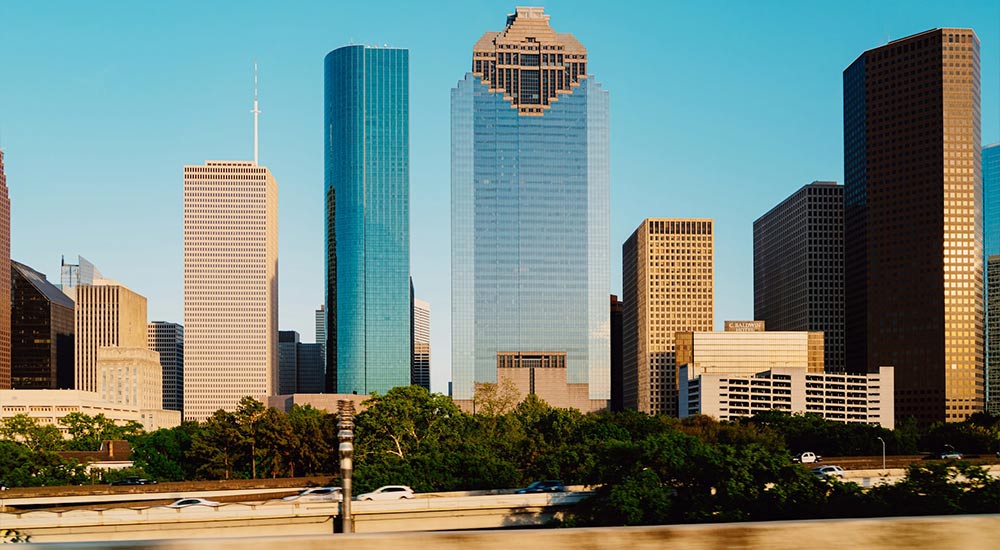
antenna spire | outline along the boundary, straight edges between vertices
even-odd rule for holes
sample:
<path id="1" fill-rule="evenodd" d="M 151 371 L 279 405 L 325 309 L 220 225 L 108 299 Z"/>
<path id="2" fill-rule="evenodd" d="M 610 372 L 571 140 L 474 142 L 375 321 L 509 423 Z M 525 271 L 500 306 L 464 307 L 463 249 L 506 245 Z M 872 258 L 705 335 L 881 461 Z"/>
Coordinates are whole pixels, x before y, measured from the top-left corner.
<path id="1" fill-rule="evenodd" d="M 254 116 L 254 163 L 258 164 L 258 116 L 260 112 L 258 108 L 258 69 L 256 59 L 254 65 L 253 92 L 253 108 L 252 112 Z"/>

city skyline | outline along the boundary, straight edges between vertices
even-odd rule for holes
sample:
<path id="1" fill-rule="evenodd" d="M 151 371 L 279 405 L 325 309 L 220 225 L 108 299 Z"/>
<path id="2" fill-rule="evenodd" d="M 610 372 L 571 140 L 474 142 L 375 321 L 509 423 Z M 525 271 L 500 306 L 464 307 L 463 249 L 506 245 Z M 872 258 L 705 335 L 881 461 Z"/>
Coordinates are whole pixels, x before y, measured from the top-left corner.
<path id="1" fill-rule="evenodd" d="M 413 276 L 424 298 L 433 304 L 433 349 L 450 350 L 448 261 L 433 249 L 448 236 L 447 101 L 455 75 L 469 69 L 468 52 L 482 29 L 495 28 L 498 14 L 513 12 L 514 4 L 499 3 L 431 11 L 446 22 L 462 21 L 444 49 L 418 36 L 414 17 L 427 17 L 425 6 L 401 6 L 383 18 L 344 17 L 352 23 L 332 34 L 300 33 L 288 23 L 309 19 L 301 12 L 276 15 L 278 34 L 297 32 L 310 38 L 274 48 L 252 44 L 203 53 L 215 72 L 204 85 L 183 92 L 149 72 L 123 77 L 130 54 L 116 52 L 90 69 L 73 69 L 57 78 L 46 72 L 61 67 L 47 61 L 74 32 L 62 38 L 43 33 L 52 43 L 33 48 L 27 62 L 14 60 L 4 73 L 24 85 L 0 89 L 0 117 L 13 205 L 12 258 L 52 274 L 59 254 L 79 250 L 150 300 L 150 319 L 182 322 L 179 167 L 209 158 L 249 158 L 252 143 L 248 111 L 250 59 L 259 54 L 262 68 L 262 159 L 289 188 L 282 196 L 282 217 L 293 229 L 282 240 L 282 326 L 307 334 L 315 304 L 322 300 L 322 209 L 315 199 L 320 181 L 321 63 L 325 51 L 356 38 L 408 47 L 421 68 L 437 65 L 413 90 Z M 624 46 L 611 44 L 624 30 L 600 36 L 605 27 L 620 29 L 625 15 L 640 40 L 653 40 L 655 28 L 624 14 L 550 1 L 545 10 L 588 46 L 593 72 L 612 91 L 612 166 L 611 293 L 621 293 L 619 246 L 644 216 L 713 217 L 717 222 L 716 319 L 752 317 L 750 223 L 806 181 L 826 179 L 842 182 L 840 74 L 859 53 L 883 45 L 887 35 L 895 39 L 937 27 L 971 26 L 982 40 L 983 143 L 998 140 L 997 80 L 998 8 L 985 3 L 927 7 L 902 12 L 889 3 L 869 8 L 888 15 L 855 22 L 848 6 L 827 18 L 827 26 L 856 25 L 832 45 L 789 26 L 781 40 L 796 40 L 802 51 L 779 53 L 794 61 L 809 55 L 810 67 L 767 97 L 745 77 L 746 71 L 775 71 L 759 58 L 760 48 L 775 45 L 767 36 L 739 51 L 712 45 L 684 60 L 668 56 L 670 73 L 680 80 L 694 69 L 700 76 L 683 84 L 660 80 L 647 87 L 628 81 L 628 71 L 654 58 L 636 49 L 635 60 L 625 60 Z M 732 8 L 727 14 L 699 14 L 693 5 L 673 5 L 668 9 L 696 21 L 711 17 L 720 33 L 761 23 L 760 6 Z M 13 22 L 0 40 L 0 52 L 40 45 L 30 37 L 36 17 L 29 8 L 5 5 L 1 12 Z M 41 99 L 62 101 L 56 90 L 35 93 L 48 78 L 59 87 L 67 82 L 90 112 L 44 120 Z M 77 171 L 86 157 L 121 161 L 120 168 L 100 171 L 100 188 L 122 193 L 113 202 L 90 188 L 93 176 Z M 150 110 L 162 110 L 175 121 L 157 118 L 149 126 L 166 137 L 151 139 L 131 119 Z M 450 372 L 448 353 L 438 353 L 431 387 L 443 392 Z M 91 222 L 82 225 L 78 216 L 45 217 L 40 203 L 55 208 L 86 208 Z M 741 85 L 738 103 L 710 104 L 720 98 L 711 88 L 732 86 Z M 759 30 L 763 35 L 779 23 L 807 17 L 808 8 L 796 7 Z M 721 142 L 732 143 L 732 137 L 758 142 L 727 151 L 728 163 L 717 163 Z M 742 190 L 747 183 L 755 192 L 729 205 L 719 192 Z M 115 52 L 94 37 L 79 53 Z M 699 65 L 707 59 L 731 69 L 722 77 Z M 77 19 L 72 9 L 54 16 L 56 28 Z M 664 104 L 691 111 L 711 132 Z M 137 173 L 143 174 L 142 193 L 129 192 Z M 130 236 L 121 232 L 129 223 L 146 226 Z M 309 75 L 305 85 L 290 73 L 300 69 Z M 160 103 L 164 93 L 176 94 L 177 104 Z M 183 25 L 168 13 L 164 28 Z M 152 45 L 173 34 L 152 32 Z M 680 28 L 676 40 L 700 36 Z M 691 101 L 690 88 L 707 97 L 702 101 Z M 187 127 L 195 115 L 206 117 L 194 129 Z M 163 151 L 159 139 L 166 139 L 176 148 Z M 179 55 L 177 71 L 187 62 Z"/>

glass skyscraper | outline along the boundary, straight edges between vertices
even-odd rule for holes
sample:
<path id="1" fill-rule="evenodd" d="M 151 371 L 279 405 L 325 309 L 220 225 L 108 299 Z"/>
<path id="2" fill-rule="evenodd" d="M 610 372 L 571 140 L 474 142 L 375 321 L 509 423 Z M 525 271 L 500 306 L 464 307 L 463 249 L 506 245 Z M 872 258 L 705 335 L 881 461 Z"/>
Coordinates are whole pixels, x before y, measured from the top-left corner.
<path id="1" fill-rule="evenodd" d="M 515 352 L 566 355 L 567 384 L 589 384 L 590 400 L 610 399 L 609 240 L 609 94 L 587 73 L 586 50 L 572 35 L 553 32 L 543 8 L 517 8 L 502 32 L 487 32 L 475 45 L 471 69 L 452 91 L 452 357 L 453 399 L 471 400 L 477 383 L 497 381 L 498 357 Z"/>
<path id="2" fill-rule="evenodd" d="M 327 255 L 327 363 L 328 389 L 343 393 L 384 393 L 393 387 L 410 385 L 409 216 L 408 50 L 351 45 L 332 50 L 325 58 L 325 187 Z"/>
<path id="3" fill-rule="evenodd" d="M 982 147 L 982 162 L 984 209 L 983 217 L 984 243 L 984 250 L 987 278 L 986 290 L 987 338 L 986 373 L 986 410 L 993 413 L 1000 413 L 1000 143 Z"/>

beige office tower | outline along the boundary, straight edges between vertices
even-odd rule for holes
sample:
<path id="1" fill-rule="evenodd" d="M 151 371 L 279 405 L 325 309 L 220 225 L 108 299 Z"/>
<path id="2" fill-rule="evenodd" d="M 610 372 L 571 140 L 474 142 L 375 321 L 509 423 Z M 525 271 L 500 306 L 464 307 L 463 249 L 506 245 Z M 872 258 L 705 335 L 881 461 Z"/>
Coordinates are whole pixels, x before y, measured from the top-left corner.
<path id="1" fill-rule="evenodd" d="M 678 415 L 678 383 L 675 359 L 675 333 L 684 331 L 705 332 L 713 330 L 714 291 L 713 286 L 713 221 L 709 219 L 646 219 L 623 245 L 623 398 L 625 407 L 653 414 Z"/>
<path id="2" fill-rule="evenodd" d="M 147 334 L 147 303 L 146 298 L 111 280 L 98 279 L 91 285 L 76 286 L 74 381 L 75 389 L 95 392 L 99 391 L 98 376 L 98 350 L 109 347 L 148 349 Z"/>
<path id="3" fill-rule="evenodd" d="M 219 409 L 234 410 L 243 397 L 251 396 L 264 402 L 276 393 L 277 377 L 278 251 L 277 184 L 269 170 L 250 161 L 207 161 L 205 166 L 184 166 L 184 319 L 185 331 L 184 416 L 186 420 L 203 420 Z"/>

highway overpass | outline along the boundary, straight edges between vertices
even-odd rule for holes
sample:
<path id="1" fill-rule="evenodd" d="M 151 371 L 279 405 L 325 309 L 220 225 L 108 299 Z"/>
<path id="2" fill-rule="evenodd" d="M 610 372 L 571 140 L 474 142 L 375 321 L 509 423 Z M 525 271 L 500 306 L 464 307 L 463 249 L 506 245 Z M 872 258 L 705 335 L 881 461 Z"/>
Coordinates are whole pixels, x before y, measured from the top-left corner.
<path id="1" fill-rule="evenodd" d="M 65 542 L 255 536 L 260 534 L 290 536 L 333 534 L 339 513 L 339 503 L 272 501 L 224 504 L 216 507 L 198 506 L 176 509 L 161 506 L 58 511 L 42 510 L 0 514 L 0 529 L 10 529 L 30 537 L 31 542 Z M 410 500 L 353 502 L 354 529 L 356 533 L 376 532 L 478 529 L 543 525 L 560 516 L 565 509 L 588 497 L 590 492 L 575 491 L 564 493 L 480 495 L 474 496 L 450 496 L 440 493 Z"/>
<path id="2" fill-rule="evenodd" d="M 130 550 L 248 550 L 330 550 L 405 550 L 409 549 L 430 550 L 592 550 L 605 549 L 622 550 L 915 550 L 959 549 L 964 550 L 996 550 L 1000 536 L 1000 515 L 962 516 L 801 521 L 575 529 L 543 529 L 316 535 L 310 536 L 263 536 L 270 533 L 262 528 L 254 537 L 230 539 L 159 540 L 86 543 L 68 543 L 45 545 L 52 550 L 87 549 Z"/>

